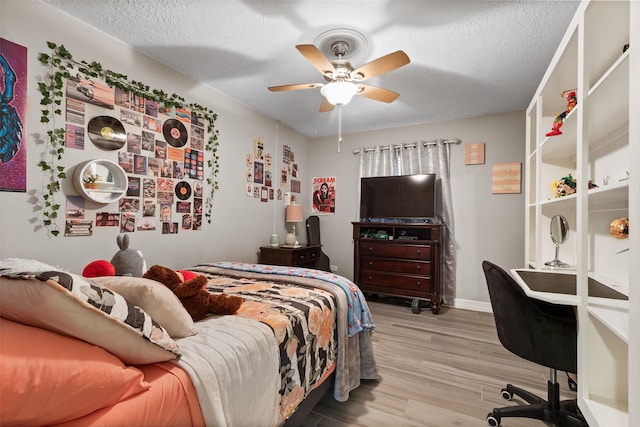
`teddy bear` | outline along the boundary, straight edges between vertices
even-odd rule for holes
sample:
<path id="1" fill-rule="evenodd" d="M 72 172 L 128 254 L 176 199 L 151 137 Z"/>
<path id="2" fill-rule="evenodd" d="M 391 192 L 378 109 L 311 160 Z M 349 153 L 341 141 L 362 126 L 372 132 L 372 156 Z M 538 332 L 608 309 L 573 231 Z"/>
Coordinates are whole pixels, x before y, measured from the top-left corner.
<path id="1" fill-rule="evenodd" d="M 177 272 L 167 267 L 156 265 L 152 265 L 143 275 L 144 278 L 155 280 L 165 285 L 176 295 L 192 318 L 195 321 L 201 320 L 210 314 L 218 314 L 225 315 L 234 314 L 240 307 L 245 299 L 240 297 L 221 294 L 212 294 L 204 290 L 208 279 L 203 275 L 199 275 L 189 271 L 181 271 Z"/>

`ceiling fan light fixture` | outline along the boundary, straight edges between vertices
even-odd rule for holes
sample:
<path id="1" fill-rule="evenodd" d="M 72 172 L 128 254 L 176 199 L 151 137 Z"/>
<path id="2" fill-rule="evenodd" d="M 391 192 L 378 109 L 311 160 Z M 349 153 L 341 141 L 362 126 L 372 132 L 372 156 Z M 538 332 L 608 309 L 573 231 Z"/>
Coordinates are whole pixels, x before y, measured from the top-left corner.
<path id="1" fill-rule="evenodd" d="M 325 85 L 321 88 L 321 94 L 326 98 L 328 102 L 334 105 L 345 105 L 349 103 L 353 97 L 358 91 L 358 86 L 354 83 L 342 81 L 332 82 Z"/>

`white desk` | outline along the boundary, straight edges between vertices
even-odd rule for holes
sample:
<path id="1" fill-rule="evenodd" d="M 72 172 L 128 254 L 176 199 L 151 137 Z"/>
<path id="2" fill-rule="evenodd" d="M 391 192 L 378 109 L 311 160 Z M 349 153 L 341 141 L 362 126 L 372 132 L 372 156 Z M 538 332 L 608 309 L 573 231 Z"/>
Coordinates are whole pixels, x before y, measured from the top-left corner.
<path id="1" fill-rule="evenodd" d="M 578 298 L 576 295 L 576 272 L 572 270 L 549 270 L 529 269 L 523 268 L 510 270 L 511 275 L 524 291 L 527 296 L 551 303 L 578 306 Z M 589 304 L 597 305 L 602 304 L 612 307 L 624 308 L 628 303 L 628 297 L 602 284 L 589 277 Z"/>
<path id="2" fill-rule="evenodd" d="M 576 295 L 576 275 L 575 271 L 523 269 L 511 269 L 510 272 L 512 276 L 525 292 L 527 296 L 540 300 L 556 304 L 571 305 L 578 306 L 578 298 Z"/>

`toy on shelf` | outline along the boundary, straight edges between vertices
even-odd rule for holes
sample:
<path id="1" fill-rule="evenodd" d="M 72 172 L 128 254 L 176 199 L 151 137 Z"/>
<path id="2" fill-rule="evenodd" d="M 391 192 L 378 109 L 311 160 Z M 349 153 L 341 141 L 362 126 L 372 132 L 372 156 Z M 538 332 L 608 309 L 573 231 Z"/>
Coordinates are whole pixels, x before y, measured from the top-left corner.
<path id="1" fill-rule="evenodd" d="M 557 135 L 561 135 L 562 133 L 560 129 L 562 126 L 567 115 L 574 109 L 577 104 L 577 98 L 575 88 L 570 90 L 566 90 L 561 93 L 561 98 L 566 96 L 567 102 L 567 108 L 563 113 L 557 114 L 553 122 L 552 130 L 545 135 L 548 137 Z"/>
<path id="2" fill-rule="evenodd" d="M 575 179 L 571 174 L 567 175 L 559 180 L 552 182 L 552 188 L 555 194 L 555 197 L 561 197 L 569 195 L 576 193 L 577 189 L 577 183 Z"/>
<path id="3" fill-rule="evenodd" d="M 628 218 L 618 218 L 613 220 L 610 224 L 610 233 L 614 238 L 619 239 L 624 239 L 628 238 L 629 232 L 629 223 Z"/>

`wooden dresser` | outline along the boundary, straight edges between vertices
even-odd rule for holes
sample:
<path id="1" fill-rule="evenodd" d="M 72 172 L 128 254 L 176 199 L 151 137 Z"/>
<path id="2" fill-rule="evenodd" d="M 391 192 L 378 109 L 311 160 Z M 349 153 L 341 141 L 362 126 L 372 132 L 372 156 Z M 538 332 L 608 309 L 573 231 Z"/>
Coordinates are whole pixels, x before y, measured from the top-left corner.
<path id="1" fill-rule="evenodd" d="M 442 300 L 441 259 L 441 246 L 442 224 L 419 224 L 373 223 L 353 222 L 354 251 L 354 280 L 364 293 L 411 298 L 414 313 L 420 312 L 420 301 L 428 301 L 434 314 L 439 312 Z"/>
<path id="2" fill-rule="evenodd" d="M 318 268 L 318 264 L 320 259 L 321 249 L 321 245 L 304 245 L 294 248 L 281 246 L 277 247 L 264 246 L 260 248 L 260 253 L 259 262 L 262 264 L 289 266 L 311 268 Z"/>

